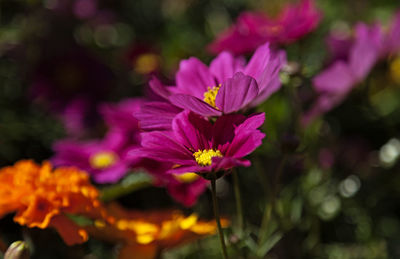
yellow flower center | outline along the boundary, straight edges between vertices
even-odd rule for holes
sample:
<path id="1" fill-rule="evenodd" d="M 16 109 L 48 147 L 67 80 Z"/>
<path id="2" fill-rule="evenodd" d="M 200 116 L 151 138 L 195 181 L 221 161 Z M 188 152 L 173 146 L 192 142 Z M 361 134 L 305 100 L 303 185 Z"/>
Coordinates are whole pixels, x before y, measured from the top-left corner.
<path id="1" fill-rule="evenodd" d="M 92 168 L 97 169 L 103 169 L 107 168 L 111 166 L 116 162 L 118 158 L 116 154 L 114 152 L 108 151 L 101 151 L 103 152 L 99 152 L 90 157 L 89 161 Z"/>
<path id="2" fill-rule="evenodd" d="M 204 102 L 205 102 L 216 108 L 217 108 L 215 104 L 215 100 L 219 90 L 221 86 L 221 84 L 217 85 L 219 86 L 209 87 L 208 86 L 208 90 L 204 93 Z"/>
<path id="3" fill-rule="evenodd" d="M 173 174 L 174 178 L 180 182 L 185 183 L 191 183 L 198 179 L 199 177 L 196 173 L 190 172 L 182 174 Z"/>
<path id="4" fill-rule="evenodd" d="M 219 150 L 207 149 L 209 150 L 206 149 L 202 150 L 198 150 L 197 152 L 193 153 L 193 157 L 194 156 L 197 163 L 202 166 L 208 166 L 212 164 L 212 158 L 215 157 L 221 157 L 223 156 L 221 152 Z"/>
<path id="5" fill-rule="evenodd" d="M 400 57 L 397 57 L 396 59 L 391 62 L 390 67 L 391 76 L 392 78 L 396 83 L 400 84 Z"/>
<path id="6" fill-rule="evenodd" d="M 150 53 L 140 55 L 135 61 L 134 64 L 134 69 L 136 73 L 141 74 L 147 74 L 157 69 L 159 63 L 159 59 L 157 55 Z"/>

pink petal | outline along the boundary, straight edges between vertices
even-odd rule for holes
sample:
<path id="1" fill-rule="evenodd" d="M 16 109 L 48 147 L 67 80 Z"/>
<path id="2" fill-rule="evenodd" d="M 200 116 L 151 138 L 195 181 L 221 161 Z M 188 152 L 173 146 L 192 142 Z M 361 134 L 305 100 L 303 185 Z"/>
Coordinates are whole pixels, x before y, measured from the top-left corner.
<path id="1" fill-rule="evenodd" d="M 217 110 L 208 104 L 201 100 L 193 96 L 185 94 L 177 94 L 169 97 L 170 102 L 179 107 L 183 109 L 190 110 L 198 114 L 205 116 L 217 116 L 221 115 L 221 112 Z"/>
<path id="2" fill-rule="evenodd" d="M 224 113 L 230 113 L 238 111 L 246 106 L 255 99 L 259 92 L 257 83 L 255 79 L 240 72 L 237 72 L 233 78 L 227 80 L 222 86 L 217 94 L 215 102 L 217 107 Z"/>

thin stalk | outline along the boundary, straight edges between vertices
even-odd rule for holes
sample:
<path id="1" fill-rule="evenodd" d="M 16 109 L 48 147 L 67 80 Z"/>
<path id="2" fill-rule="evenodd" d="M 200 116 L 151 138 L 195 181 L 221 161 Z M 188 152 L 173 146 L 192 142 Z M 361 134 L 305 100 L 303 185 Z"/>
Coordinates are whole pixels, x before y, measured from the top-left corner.
<path id="1" fill-rule="evenodd" d="M 287 156 L 288 155 L 284 154 L 281 159 L 275 173 L 275 176 L 272 187 L 273 191 L 269 202 L 267 202 L 265 207 L 260 229 L 262 231 L 259 237 L 259 242 L 260 246 L 264 241 L 265 243 L 266 235 L 266 230 L 268 222 L 271 220 L 272 213 L 276 216 L 275 214 L 276 200 L 279 190 L 279 183 L 283 170 L 284 166 L 286 162 Z"/>
<path id="2" fill-rule="evenodd" d="M 220 221 L 219 211 L 217 198 L 216 193 L 216 178 L 215 176 L 212 180 L 211 178 L 211 185 L 213 204 L 214 214 L 218 229 L 220 241 L 224 259 L 229 259 L 226 248 L 225 243 L 223 232 Z"/>
<path id="3" fill-rule="evenodd" d="M 271 217 L 273 205 L 272 203 L 267 202 L 265 207 L 264 209 L 264 213 L 262 219 L 261 226 L 260 228 L 261 232 L 259 235 L 258 239 L 258 243 L 260 246 L 264 243 L 266 238 L 267 238 L 267 225 L 271 219 Z"/>
<path id="4" fill-rule="evenodd" d="M 239 178 L 236 170 L 234 169 L 233 168 L 232 173 L 233 181 L 236 204 L 236 207 L 238 220 L 238 224 L 239 232 L 240 236 L 241 236 L 243 232 L 244 222 L 243 217 L 243 213 L 241 197 L 239 182 Z"/>

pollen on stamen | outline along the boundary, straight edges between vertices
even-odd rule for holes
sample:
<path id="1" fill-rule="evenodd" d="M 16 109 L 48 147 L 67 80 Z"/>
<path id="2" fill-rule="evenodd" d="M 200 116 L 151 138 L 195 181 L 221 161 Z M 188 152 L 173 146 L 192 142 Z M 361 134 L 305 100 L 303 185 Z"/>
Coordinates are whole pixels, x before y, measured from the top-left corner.
<path id="1" fill-rule="evenodd" d="M 91 166 L 96 169 L 104 169 L 114 165 L 118 158 L 116 154 L 114 152 L 108 151 L 104 151 L 96 153 L 92 156 L 91 156 L 89 161 Z"/>
<path id="2" fill-rule="evenodd" d="M 206 149 L 202 150 L 198 150 L 197 152 L 193 153 L 193 155 L 197 163 L 201 166 L 208 166 L 212 164 L 212 158 L 215 157 L 221 157 L 223 156 L 221 152 L 218 150 L 209 149 Z"/>
<path id="3" fill-rule="evenodd" d="M 217 108 L 215 102 L 216 97 L 221 86 L 221 84 L 217 85 L 219 86 L 210 87 L 206 88 L 208 89 L 204 94 L 204 102 L 205 102 L 216 108 Z"/>

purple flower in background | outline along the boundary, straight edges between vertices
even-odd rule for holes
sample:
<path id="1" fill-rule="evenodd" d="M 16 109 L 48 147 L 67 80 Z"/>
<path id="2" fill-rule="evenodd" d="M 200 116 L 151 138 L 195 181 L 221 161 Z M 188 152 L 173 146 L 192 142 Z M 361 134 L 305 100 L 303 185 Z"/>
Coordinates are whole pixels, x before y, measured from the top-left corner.
<path id="1" fill-rule="evenodd" d="M 154 92 L 168 100 L 174 105 L 184 109 L 190 110 L 198 114 L 205 116 L 219 116 L 240 111 L 250 107 L 254 107 L 263 101 L 280 88 L 281 84 L 279 77 L 279 72 L 282 66 L 285 62 L 286 57 L 284 51 L 276 52 L 271 51 L 267 43 L 258 48 L 246 66 L 243 58 L 234 58 L 231 53 L 226 52 L 220 53 L 211 63 L 209 68 L 199 60 L 193 57 L 186 60 L 181 61 L 179 69 L 176 75 L 176 86 L 165 86 L 157 79 L 150 80 L 150 86 Z"/>
<path id="2" fill-rule="evenodd" d="M 278 16 L 277 18 L 272 18 L 263 13 L 257 12 L 243 12 L 238 18 L 236 23 L 226 31 L 221 34 L 208 48 L 213 53 L 218 53 L 222 51 L 229 51 L 235 54 L 241 54 L 253 51 L 262 44 L 269 42 L 272 44 L 286 44 L 295 41 L 316 28 L 322 16 L 320 11 L 316 8 L 313 0 L 303 0 L 297 5 L 287 5 Z"/>
<path id="3" fill-rule="evenodd" d="M 329 67 L 313 78 L 313 85 L 315 90 L 319 96 L 316 102 L 306 114 L 303 118 L 303 124 L 307 124 L 316 117 L 330 110 L 341 102 L 357 84 L 363 81 L 380 57 L 383 50 L 383 34 L 380 26 L 376 25 L 369 27 L 364 24 L 358 24 L 355 29 L 355 36 L 351 41 L 345 40 L 341 41 L 330 38 L 330 46 L 336 59 Z M 347 45 L 348 48 L 342 47 Z"/>
<path id="4" fill-rule="evenodd" d="M 143 166 L 140 158 L 128 156 L 129 151 L 139 146 L 140 142 L 139 127 L 138 122 L 134 115 L 138 110 L 143 100 L 139 99 L 129 99 L 123 101 L 116 105 L 107 104 L 103 104 L 100 109 L 109 128 L 109 130 L 104 138 L 100 140 L 83 141 L 67 140 L 62 140 L 55 143 L 53 148 L 55 152 L 52 162 L 57 166 L 76 166 L 92 175 L 93 179 L 99 183 L 113 183 L 121 179 L 127 173 L 129 169 Z"/>
<path id="5" fill-rule="evenodd" d="M 342 102 L 349 93 L 354 87 L 365 79 L 375 64 L 381 59 L 387 58 L 400 51 L 400 11 L 394 17 L 389 27 L 389 29 L 385 34 L 381 24 L 377 24 L 370 26 L 360 23 L 356 25 L 354 37 L 340 38 L 331 35 L 328 39 L 327 43 L 332 54 L 333 60 L 330 66 L 313 79 L 313 85 L 315 90 L 319 96 L 316 102 L 304 116 L 302 120 L 303 124 L 306 125 L 319 116 L 327 112 Z"/>
<path id="6" fill-rule="evenodd" d="M 139 133 L 139 123 L 135 115 L 140 109 L 140 108 L 145 102 L 144 98 L 132 98 L 130 99 L 125 99 L 121 101 L 117 104 L 110 104 L 108 103 L 100 105 L 99 111 L 102 115 L 104 120 L 109 128 L 113 130 L 118 130 L 123 132 L 129 135 L 134 135 Z"/>
<path id="7" fill-rule="evenodd" d="M 175 166 L 168 170 L 168 173 L 181 174 L 189 172 L 202 173 L 225 171 L 237 166 L 250 166 L 250 162 L 242 157 L 251 153 L 261 144 L 265 134 L 261 133 L 258 129 L 263 123 L 265 118 L 265 114 L 258 114 L 247 117 L 239 114 L 231 115 L 227 115 L 217 118 L 214 124 L 202 117 L 189 111 L 183 111 L 176 116 L 172 123 L 172 131 L 154 131 L 141 134 L 142 138 L 142 148 L 133 150 L 130 155 L 134 156 L 141 156 L 163 162 L 171 163 Z"/>
<path id="8" fill-rule="evenodd" d="M 140 159 L 136 159 L 126 155 L 131 148 L 124 145 L 124 136 L 119 132 L 110 132 L 104 139 L 95 141 L 89 141 L 83 142 L 72 140 L 63 140 L 55 142 L 53 147 L 55 154 L 51 160 L 55 166 L 75 166 L 89 173 L 97 183 L 114 183 L 121 179 L 128 171 L 132 167 L 139 162 Z"/>

